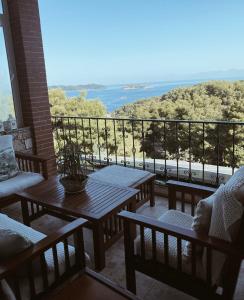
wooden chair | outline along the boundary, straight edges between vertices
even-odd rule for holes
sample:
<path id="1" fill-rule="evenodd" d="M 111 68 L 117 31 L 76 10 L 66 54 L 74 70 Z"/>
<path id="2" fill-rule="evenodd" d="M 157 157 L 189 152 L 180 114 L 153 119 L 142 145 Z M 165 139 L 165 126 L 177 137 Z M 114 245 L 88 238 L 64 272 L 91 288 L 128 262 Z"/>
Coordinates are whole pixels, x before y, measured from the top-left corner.
<path id="1" fill-rule="evenodd" d="M 32 172 L 41 174 L 44 178 L 44 179 L 48 179 L 47 164 L 48 160 L 42 157 L 26 153 L 15 152 L 16 159 L 19 167 L 19 170 L 25 172 Z M 0 198 L 0 209 L 1 209 L 16 202 L 18 200 L 14 194 L 6 197 Z"/>
<path id="2" fill-rule="evenodd" d="M 226 241 L 214 238 L 210 238 L 207 234 L 198 234 L 193 230 L 184 228 L 137 214 L 123 211 L 119 215 L 124 221 L 125 264 L 126 268 L 127 288 L 136 294 L 136 282 L 135 271 L 138 271 L 167 284 L 184 292 L 200 299 L 232 299 L 234 294 L 240 267 L 244 254 L 244 237 L 243 233 L 244 227 L 244 216 L 242 219 L 238 239 L 234 244 Z M 180 193 L 184 195 L 179 198 L 181 202 L 180 210 L 185 211 L 187 205 L 190 208 L 192 216 L 195 210 L 195 206 L 200 198 L 204 198 L 212 194 L 215 190 L 214 188 L 174 181 L 168 181 L 169 193 L 169 209 L 176 209 L 176 192 Z M 217 286 L 212 284 L 212 254 L 215 250 L 226 255 L 226 260 L 222 274 L 222 288 L 217 290 Z M 206 262 L 204 278 L 200 278 L 197 273 L 197 257 L 196 250 L 198 246 L 203 247 L 206 254 Z M 192 245 L 192 253 L 189 264 L 190 268 L 189 272 L 183 271 L 183 250 L 182 241 L 189 241 Z M 177 247 L 176 256 L 176 266 L 172 267 L 169 263 L 169 242 L 172 237 L 175 238 Z M 136 251 L 133 236 L 134 229 L 132 225 L 137 225 L 140 230 L 140 239 L 139 237 L 140 252 Z M 146 252 L 145 231 L 150 229 L 151 235 L 151 252 L 149 258 Z M 163 251 L 164 255 L 163 260 L 159 259 L 160 255 L 157 243 L 157 234 L 162 234 L 163 245 Z"/>
<path id="3" fill-rule="evenodd" d="M 85 257 L 83 245 L 83 237 L 82 228 L 86 223 L 87 221 L 83 219 L 78 219 L 63 227 L 54 233 L 34 244 L 34 246 L 22 252 L 12 259 L 0 262 L 0 285 L 4 282 L 7 287 L 9 295 L 12 291 L 16 300 L 36 299 L 42 295 L 46 295 L 53 289 L 69 278 L 73 275 L 85 268 Z M 74 247 L 68 246 L 68 241 L 72 236 L 74 240 Z M 59 253 L 62 245 L 64 249 L 61 254 Z M 49 253 L 48 262 L 47 261 L 47 252 Z M 50 261 L 53 262 L 50 268 Z M 61 269 L 61 262 L 62 264 L 62 272 Z"/>
<path id="4" fill-rule="evenodd" d="M 58 231 L 42 239 L 31 248 L 27 249 L 8 261 L 0 262 L 0 299 L 22 300 L 41 299 L 59 300 L 70 299 L 78 300 L 83 299 L 94 299 L 139 300 L 135 295 L 117 285 L 103 276 L 85 267 L 85 258 L 82 227 L 88 222 L 83 219 L 76 219 L 76 220 L 58 230 Z M 68 245 L 73 238 L 74 246 Z"/>

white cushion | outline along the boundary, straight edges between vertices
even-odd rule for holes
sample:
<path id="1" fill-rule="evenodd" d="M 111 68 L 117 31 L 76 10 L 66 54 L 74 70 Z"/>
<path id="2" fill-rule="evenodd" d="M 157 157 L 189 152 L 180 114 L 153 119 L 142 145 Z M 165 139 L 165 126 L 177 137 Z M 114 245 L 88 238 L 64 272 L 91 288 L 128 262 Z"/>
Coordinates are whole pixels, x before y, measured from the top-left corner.
<path id="1" fill-rule="evenodd" d="M 193 221 L 193 217 L 188 214 L 175 210 L 169 210 L 160 217 L 159 220 L 165 223 L 185 228 L 190 229 Z M 177 268 L 177 238 L 173 237 L 174 236 L 169 236 L 168 241 L 169 248 L 168 253 L 169 266 L 174 267 L 172 268 Z M 164 234 L 157 232 L 156 235 L 156 241 L 157 261 L 160 261 L 161 263 L 165 263 L 164 254 Z M 145 248 L 145 253 L 146 259 L 152 259 L 152 232 L 150 229 L 146 229 L 144 234 Z M 186 242 L 185 240 L 182 240 L 182 271 L 191 274 L 191 265 L 187 259 L 184 259 L 184 255 L 183 250 L 185 248 Z M 196 271 L 198 278 L 203 278 L 204 272 L 202 265 L 201 259 L 198 259 L 196 263 Z M 140 236 L 138 236 L 135 241 L 135 253 L 139 255 L 141 250 L 140 247 Z"/>
<path id="2" fill-rule="evenodd" d="M 199 201 L 196 208 L 196 213 L 193 219 L 193 222 L 191 228 L 198 233 L 204 233 L 208 234 L 210 226 L 213 203 L 215 201 L 217 190 L 215 193 L 206 198 Z M 185 256 L 190 257 L 191 257 L 192 253 L 192 246 L 190 242 L 187 242 L 186 245 L 184 252 Z M 201 246 L 197 246 L 196 249 L 198 255 L 202 255 L 203 248 Z"/>
<path id="3" fill-rule="evenodd" d="M 0 226 L 4 228 L 10 229 L 19 233 L 25 236 L 29 239 L 34 243 L 36 243 L 46 237 L 46 235 L 31 228 L 10 218 L 4 214 L 0 214 Z M 51 249 L 45 252 L 45 257 L 49 274 L 48 275 L 48 280 L 50 285 L 55 280 L 54 267 L 54 263 L 52 251 Z M 57 244 L 57 248 L 60 276 L 65 272 L 65 263 L 64 244 L 61 242 Z M 25 278 L 21 278 L 20 288 L 23 299 L 30 299 L 30 292 L 28 282 Z M 37 294 L 43 290 L 43 283 L 42 278 L 39 272 L 37 270 L 35 278 L 35 285 Z M 75 260 L 75 252 L 74 247 L 70 246 L 69 245 L 70 264 L 74 266 Z"/>
<path id="4" fill-rule="evenodd" d="M 27 172 L 19 172 L 18 175 L 5 181 L 1 182 L 0 183 L 0 198 L 9 196 L 15 193 L 23 190 L 27 188 L 35 185 L 43 181 L 44 179 L 42 175 L 37 173 Z"/>
<path id="5" fill-rule="evenodd" d="M 108 183 L 114 184 L 127 187 L 134 185 L 145 177 L 149 175 L 151 173 L 147 171 L 130 168 L 114 165 L 112 166 L 108 166 L 104 168 L 89 175 L 89 177 L 103 182 Z"/>
<path id="6" fill-rule="evenodd" d="M 193 230 L 197 232 L 201 232 L 208 233 L 210 226 L 211 218 L 213 203 L 215 201 L 216 197 L 216 192 L 207 198 L 201 200 L 197 205 L 196 209 L 196 213 L 193 219 L 192 228 Z"/>

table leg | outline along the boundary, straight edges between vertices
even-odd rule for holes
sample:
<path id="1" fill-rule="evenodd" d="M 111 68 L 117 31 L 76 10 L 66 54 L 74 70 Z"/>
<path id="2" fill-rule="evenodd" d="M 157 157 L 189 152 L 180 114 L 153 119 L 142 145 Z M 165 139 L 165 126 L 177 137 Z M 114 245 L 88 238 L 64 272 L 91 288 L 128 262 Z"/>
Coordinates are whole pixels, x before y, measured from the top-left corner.
<path id="1" fill-rule="evenodd" d="M 104 238 L 104 234 L 103 225 L 101 221 L 94 224 L 93 225 L 93 235 L 94 253 L 95 268 L 97 271 L 101 271 L 105 266 L 105 251 Z"/>
<path id="2" fill-rule="evenodd" d="M 23 219 L 23 223 L 28 226 L 30 226 L 29 214 L 28 203 L 26 200 L 21 200 L 22 215 Z"/>
<path id="3" fill-rule="evenodd" d="M 168 207 L 169 211 L 171 209 L 175 210 L 176 208 L 176 191 L 175 187 L 173 187 L 169 186 L 168 189 Z"/>
<path id="4" fill-rule="evenodd" d="M 151 181 L 150 186 L 151 193 L 150 202 L 150 206 L 153 207 L 155 206 L 155 196 L 154 185 L 154 181 L 155 180 Z"/>

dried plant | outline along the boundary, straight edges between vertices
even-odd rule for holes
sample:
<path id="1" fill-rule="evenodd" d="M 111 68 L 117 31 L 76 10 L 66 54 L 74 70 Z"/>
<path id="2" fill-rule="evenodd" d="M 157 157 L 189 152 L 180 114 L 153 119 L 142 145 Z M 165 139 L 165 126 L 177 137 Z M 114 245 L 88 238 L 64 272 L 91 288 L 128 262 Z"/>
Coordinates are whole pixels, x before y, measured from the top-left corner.
<path id="1" fill-rule="evenodd" d="M 58 158 L 58 171 L 61 175 L 63 177 L 68 177 L 75 180 L 80 180 L 84 179 L 87 175 L 88 163 L 83 157 L 83 151 L 82 146 L 74 142 L 69 140 L 65 140 L 63 147 L 59 149 Z"/>

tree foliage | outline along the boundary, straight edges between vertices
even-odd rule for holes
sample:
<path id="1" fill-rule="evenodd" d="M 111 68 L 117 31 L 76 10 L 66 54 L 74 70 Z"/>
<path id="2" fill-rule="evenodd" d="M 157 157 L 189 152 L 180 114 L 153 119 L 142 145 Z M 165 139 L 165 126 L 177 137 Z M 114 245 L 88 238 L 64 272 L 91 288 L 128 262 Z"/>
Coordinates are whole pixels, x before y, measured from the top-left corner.
<path id="1" fill-rule="evenodd" d="M 148 126 L 146 130 L 145 138 L 141 146 L 141 150 L 145 151 L 148 157 L 157 158 L 164 158 L 181 159 L 187 160 L 191 159 L 199 162 L 223 165 L 239 165 L 244 163 L 244 152 L 243 148 L 244 132 L 243 126 L 226 124 L 205 124 L 192 122 L 190 125 L 182 122 L 165 122 L 158 123 L 148 122 Z M 126 116 L 132 118 L 142 118 L 170 120 L 235 121 L 244 121 L 244 81 L 237 81 L 233 82 L 225 81 L 211 81 L 190 87 L 174 89 L 161 97 L 148 100 L 143 100 L 124 106 L 116 111 L 113 115 L 120 116 Z"/>
<path id="2" fill-rule="evenodd" d="M 85 116 L 89 116 L 94 117 L 98 116 L 102 117 L 106 116 L 107 111 L 104 105 L 100 100 L 94 99 L 86 99 L 86 92 L 81 92 L 79 96 L 75 97 L 68 98 L 66 95 L 64 90 L 60 89 L 50 89 L 49 92 L 49 99 L 51 107 L 51 114 L 54 116 L 81 116 L 79 117 Z"/>

